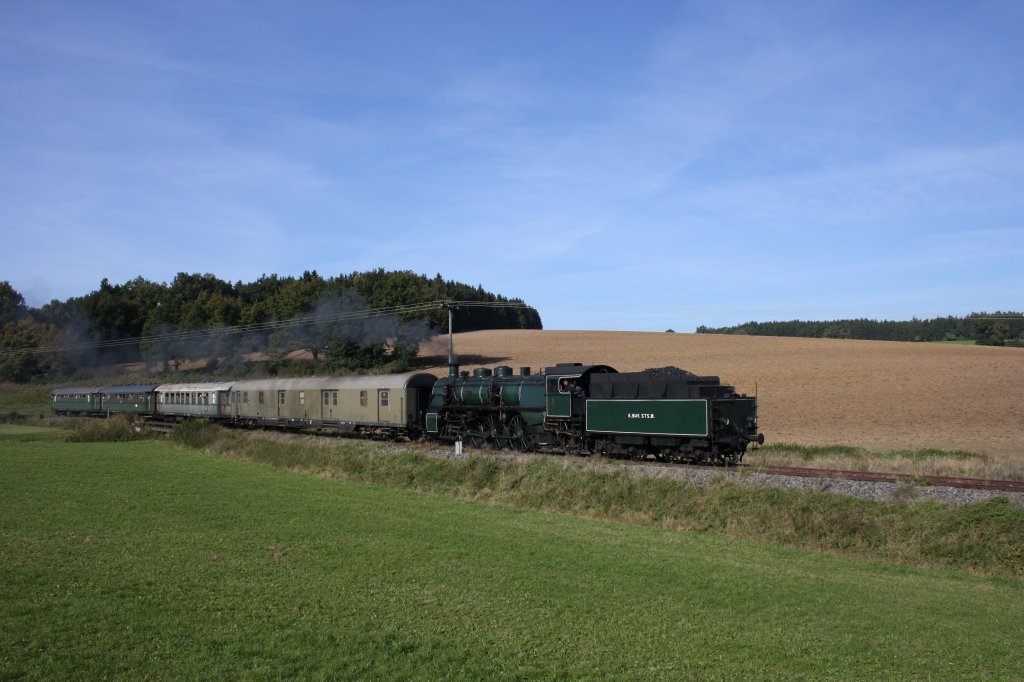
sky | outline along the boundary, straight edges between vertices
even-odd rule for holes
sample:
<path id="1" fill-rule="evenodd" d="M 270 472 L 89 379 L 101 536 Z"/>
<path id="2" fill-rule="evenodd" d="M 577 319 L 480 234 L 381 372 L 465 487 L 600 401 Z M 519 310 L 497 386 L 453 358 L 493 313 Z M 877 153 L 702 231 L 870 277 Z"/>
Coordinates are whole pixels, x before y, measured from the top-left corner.
<path id="1" fill-rule="evenodd" d="M 1024 309 L 1024 1 L 913 0 L 554 2 L 215 0 L 92 1 L 6 0 L 0 8 L 0 274 L 34 306 L 95 291 L 102 279 L 170 282 L 178 272 L 211 273 L 228 282 L 314 270 L 326 277 L 379 268 L 437 275 L 525 301 L 539 310 L 545 328 L 656 331 L 787 319 L 906 319 Z"/>

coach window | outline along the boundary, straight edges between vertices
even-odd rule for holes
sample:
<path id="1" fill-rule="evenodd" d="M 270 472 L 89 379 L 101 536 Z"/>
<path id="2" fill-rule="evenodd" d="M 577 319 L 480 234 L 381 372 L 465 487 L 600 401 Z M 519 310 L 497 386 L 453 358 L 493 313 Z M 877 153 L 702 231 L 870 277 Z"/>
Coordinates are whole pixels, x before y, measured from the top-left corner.
<path id="1" fill-rule="evenodd" d="M 278 396 L 279 404 L 281 405 L 285 405 L 286 403 L 286 393 L 283 389 L 278 391 Z"/>
<path id="2" fill-rule="evenodd" d="M 299 394 L 299 405 L 305 405 L 305 395 L 304 391 L 300 391 Z"/>
<path id="3" fill-rule="evenodd" d="M 324 391 L 323 394 L 323 405 L 327 408 L 330 404 L 330 392 L 328 391 Z"/>
<path id="4" fill-rule="evenodd" d="M 360 391 L 360 406 L 366 407 L 368 403 L 368 398 L 367 391 Z"/>
<path id="5" fill-rule="evenodd" d="M 380 392 L 380 407 L 389 407 L 389 391 L 384 390 Z"/>
<path id="6" fill-rule="evenodd" d="M 332 391 L 332 400 L 333 406 L 337 406 L 338 404 L 338 392 L 339 391 L 336 390 Z"/>
<path id="7" fill-rule="evenodd" d="M 264 391 L 259 391 L 258 394 L 258 404 L 263 406 L 264 402 Z"/>
<path id="8" fill-rule="evenodd" d="M 249 402 L 249 392 L 244 390 L 243 395 L 243 403 L 248 404 Z"/>

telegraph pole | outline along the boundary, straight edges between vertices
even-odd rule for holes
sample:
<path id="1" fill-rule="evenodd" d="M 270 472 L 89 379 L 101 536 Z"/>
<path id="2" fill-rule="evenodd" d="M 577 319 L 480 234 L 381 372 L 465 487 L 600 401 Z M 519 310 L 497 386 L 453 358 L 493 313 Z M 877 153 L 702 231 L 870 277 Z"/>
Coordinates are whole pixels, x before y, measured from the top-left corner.
<path id="1" fill-rule="evenodd" d="M 454 354 L 453 345 L 453 311 L 459 306 L 450 302 L 445 302 L 441 305 L 448 310 L 448 360 L 449 374 L 453 373 L 453 369 L 457 372 L 457 359 Z"/>

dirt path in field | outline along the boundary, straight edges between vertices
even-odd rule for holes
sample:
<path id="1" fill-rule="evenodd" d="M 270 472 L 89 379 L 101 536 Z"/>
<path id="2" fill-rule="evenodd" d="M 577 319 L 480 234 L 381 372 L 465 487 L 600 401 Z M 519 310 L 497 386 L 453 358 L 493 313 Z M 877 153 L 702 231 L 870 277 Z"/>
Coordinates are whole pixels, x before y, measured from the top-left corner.
<path id="1" fill-rule="evenodd" d="M 840 443 L 878 449 L 936 447 L 1024 457 L 1024 349 L 936 344 L 714 335 L 623 332 L 499 330 L 457 334 L 454 346 L 464 369 L 494 365 L 529 366 L 535 370 L 562 362 L 610 365 L 623 372 L 672 365 L 700 374 L 717 375 L 741 392 L 759 395 L 761 429 L 769 442 L 812 444 Z M 425 345 L 420 354 L 425 370 L 440 375 L 446 372 L 447 336 L 442 336 Z"/>

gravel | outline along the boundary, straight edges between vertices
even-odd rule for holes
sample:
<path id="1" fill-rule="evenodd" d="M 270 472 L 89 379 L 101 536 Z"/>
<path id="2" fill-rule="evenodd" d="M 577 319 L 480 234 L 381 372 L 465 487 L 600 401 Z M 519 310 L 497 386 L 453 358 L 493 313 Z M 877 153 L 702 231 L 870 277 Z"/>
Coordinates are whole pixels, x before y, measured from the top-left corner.
<path id="1" fill-rule="evenodd" d="M 832 494 L 850 496 L 873 501 L 898 501 L 928 500 L 951 504 L 971 504 L 1000 496 L 1007 497 L 1024 507 L 1024 494 L 947 486 L 912 485 L 914 484 L 847 480 L 842 478 L 813 478 L 737 470 L 696 467 L 653 465 L 640 465 L 630 468 L 631 473 L 637 476 L 675 478 L 699 485 L 705 485 L 714 478 L 726 478 L 740 484 L 752 487 L 771 487 L 794 490 L 808 490 Z"/>
<path id="2" fill-rule="evenodd" d="M 1000 496 L 1006 497 L 1024 507 L 1024 493 L 1017 493 L 966 488 L 849 480 L 840 478 L 813 478 L 763 473 L 740 469 L 630 462 L 612 462 L 604 459 L 563 456 L 550 456 L 553 461 L 564 466 L 579 466 L 598 471 L 625 470 L 629 475 L 639 478 L 670 478 L 696 485 L 705 485 L 723 478 L 754 488 L 772 487 L 793 490 L 808 490 L 830 494 L 850 496 L 872 501 L 922 501 L 927 500 L 956 505 L 972 504 Z M 428 456 L 462 460 L 467 459 L 470 453 L 468 447 L 457 456 L 453 448 L 436 448 L 425 451 Z M 514 459 L 547 455 L 529 455 L 473 450 L 473 456 L 486 456 L 502 459 Z"/>

